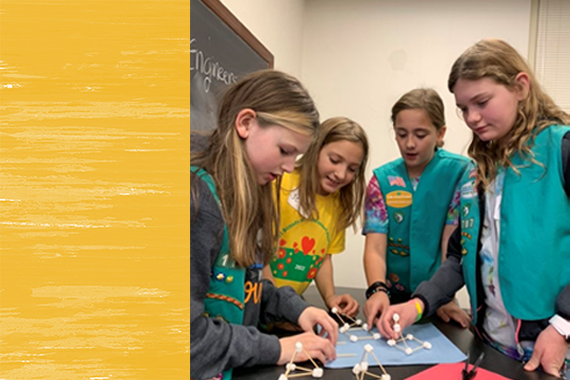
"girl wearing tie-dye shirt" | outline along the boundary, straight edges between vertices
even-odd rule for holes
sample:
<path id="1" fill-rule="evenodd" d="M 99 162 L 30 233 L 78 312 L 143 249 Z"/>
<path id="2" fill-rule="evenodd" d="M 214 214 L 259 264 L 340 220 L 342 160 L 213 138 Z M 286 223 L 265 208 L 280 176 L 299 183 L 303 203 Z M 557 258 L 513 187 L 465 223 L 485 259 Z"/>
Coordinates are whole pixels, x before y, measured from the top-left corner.
<path id="1" fill-rule="evenodd" d="M 369 288 L 366 293 L 367 300 L 364 306 L 364 313 L 370 327 L 375 320 L 390 304 L 408 301 L 411 294 L 421 282 L 430 278 L 445 258 L 448 238 L 458 224 L 458 194 L 455 194 L 456 185 L 468 164 L 468 159 L 441 149 L 446 128 L 443 103 L 437 92 L 431 89 L 415 89 L 403 95 L 393 106 L 391 116 L 401 157 L 376 169 L 367 189 L 363 233 L 366 237 L 364 259 L 365 271 Z M 465 327 L 469 325 L 469 316 L 453 302 L 439 308 L 438 314 L 445 322 L 454 319 Z"/>

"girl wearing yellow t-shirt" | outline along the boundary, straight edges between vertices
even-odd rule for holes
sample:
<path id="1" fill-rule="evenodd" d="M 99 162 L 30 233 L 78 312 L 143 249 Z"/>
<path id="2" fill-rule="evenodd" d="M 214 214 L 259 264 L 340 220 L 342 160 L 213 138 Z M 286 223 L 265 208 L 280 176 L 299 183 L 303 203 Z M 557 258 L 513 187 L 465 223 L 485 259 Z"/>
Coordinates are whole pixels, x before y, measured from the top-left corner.
<path id="1" fill-rule="evenodd" d="M 276 256 L 264 272 L 265 276 L 273 279 L 277 286 L 292 286 L 298 294 L 302 294 L 314 279 L 327 308 L 337 307 L 344 314 L 355 316 L 359 309 L 358 302 L 348 294 L 335 294 L 331 254 L 343 252 L 345 248 L 345 231 L 347 227 L 354 226 L 361 212 L 366 185 L 364 175 L 368 158 L 369 147 L 366 133 L 360 125 L 350 119 L 342 117 L 333 117 L 322 123 L 316 139 L 298 162 L 293 173 L 283 175 L 280 192 L 280 225 L 279 244 Z"/>

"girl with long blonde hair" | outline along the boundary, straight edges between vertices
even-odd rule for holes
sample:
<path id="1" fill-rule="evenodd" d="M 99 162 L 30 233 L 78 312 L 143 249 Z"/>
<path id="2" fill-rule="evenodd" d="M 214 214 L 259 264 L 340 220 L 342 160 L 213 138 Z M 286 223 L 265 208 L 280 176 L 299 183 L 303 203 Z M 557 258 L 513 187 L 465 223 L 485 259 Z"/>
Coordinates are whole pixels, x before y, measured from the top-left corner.
<path id="1" fill-rule="evenodd" d="M 290 289 L 277 289 L 269 281 L 261 281 L 262 268 L 271 258 L 277 244 L 278 212 L 274 198 L 272 182 L 293 169 L 296 157 L 306 151 L 319 126 L 319 116 L 312 99 L 298 80 L 282 72 L 267 70 L 248 75 L 228 89 L 220 104 L 217 128 L 208 139 L 198 142 L 191 157 L 191 355 L 191 377 L 197 379 L 231 379 L 231 368 L 264 364 L 284 364 L 294 356 L 296 342 L 301 342 L 311 356 L 324 362 L 335 357 L 337 326 L 325 311 L 309 306 Z M 267 323 L 274 319 L 296 323 L 306 332 L 297 336 L 279 339 L 256 330 L 258 322 Z M 313 328 L 318 323 L 328 334 L 328 340 L 315 335 Z M 295 356 L 297 361 L 308 360 L 304 352 Z"/>
<path id="2" fill-rule="evenodd" d="M 275 282 L 277 286 L 292 286 L 298 294 L 302 294 L 314 280 L 326 306 L 331 309 L 336 308 L 344 314 L 355 316 L 358 312 L 359 306 L 356 300 L 348 294 L 336 294 L 333 277 L 332 255 L 343 252 L 345 248 L 345 230 L 349 227 L 354 227 L 361 213 L 365 187 L 365 172 L 369 149 L 367 136 L 363 128 L 356 122 L 345 117 L 332 117 L 323 122 L 315 140 L 298 162 L 294 173 L 284 175 L 280 195 L 280 210 L 281 214 L 278 252 L 265 274 Z"/>

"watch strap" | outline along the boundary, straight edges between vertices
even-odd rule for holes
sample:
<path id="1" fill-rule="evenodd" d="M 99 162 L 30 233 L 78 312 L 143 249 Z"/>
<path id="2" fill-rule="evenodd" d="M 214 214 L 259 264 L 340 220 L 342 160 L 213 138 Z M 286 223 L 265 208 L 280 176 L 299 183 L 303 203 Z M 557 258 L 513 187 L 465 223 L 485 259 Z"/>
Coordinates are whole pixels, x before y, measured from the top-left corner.
<path id="1" fill-rule="evenodd" d="M 552 325 L 560 334 L 564 336 L 566 340 L 570 339 L 570 321 L 568 321 L 560 316 L 556 314 L 549 320 L 550 325 Z"/>

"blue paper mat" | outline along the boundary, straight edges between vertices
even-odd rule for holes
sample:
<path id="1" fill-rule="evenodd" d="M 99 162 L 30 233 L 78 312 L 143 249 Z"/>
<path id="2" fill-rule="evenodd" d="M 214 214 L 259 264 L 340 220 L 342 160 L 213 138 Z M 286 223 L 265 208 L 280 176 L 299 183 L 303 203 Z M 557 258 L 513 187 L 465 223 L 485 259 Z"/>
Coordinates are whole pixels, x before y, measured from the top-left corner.
<path id="1" fill-rule="evenodd" d="M 466 356 L 434 326 L 430 324 L 408 326 L 404 331 L 404 335 L 411 334 L 422 341 L 427 341 L 432 345 L 432 349 L 421 349 L 416 351 L 409 355 L 395 347 L 388 346 L 386 339 L 382 338 L 379 340 L 360 340 L 352 343 L 346 334 L 339 333 L 339 337 L 338 342 L 345 342 L 336 345 L 337 354 L 356 354 L 356 356 L 348 357 L 339 357 L 335 360 L 326 364 L 325 368 L 350 368 L 360 361 L 366 344 L 370 344 L 374 349 L 374 353 L 382 365 L 412 365 L 446 363 L 456 363 L 465 360 Z M 361 336 L 370 336 L 371 333 L 358 329 L 348 331 L 351 335 Z M 377 366 L 375 359 L 372 355 L 368 355 L 368 361 L 370 366 Z M 420 344 L 415 341 L 405 341 L 412 349 Z M 375 327 L 371 332 L 378 332 Z M 402 346 L 401 341 L 398 345 Z"/>

